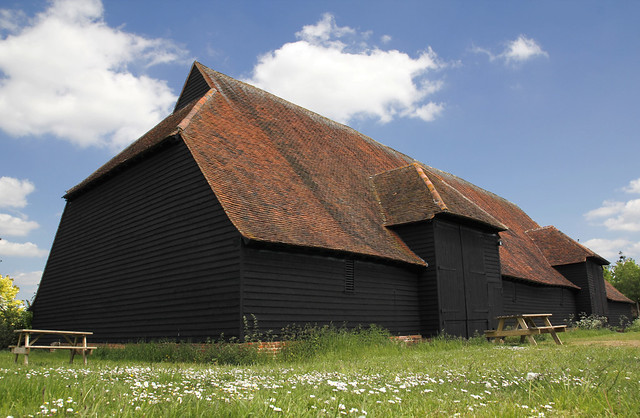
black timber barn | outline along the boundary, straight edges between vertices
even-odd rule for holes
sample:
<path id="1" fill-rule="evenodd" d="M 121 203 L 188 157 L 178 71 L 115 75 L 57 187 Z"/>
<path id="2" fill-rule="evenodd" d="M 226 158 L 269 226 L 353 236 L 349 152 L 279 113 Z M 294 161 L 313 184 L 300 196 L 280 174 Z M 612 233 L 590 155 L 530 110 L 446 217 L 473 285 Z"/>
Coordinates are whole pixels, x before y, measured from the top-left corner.
<path id="1" fill-rule="evenodd" d="M 399 335 L 419 333 L 428 337 L 442 332 L 465 337 L 493 326 L 496 314 L 552 312 L 555 323 L 581 312 L 611 316 L 613 322 L 632 315 L 632 302 L 603 280 L 602 267 L 607 261 L 551 226 L 542 228 L 516 205 L 451 174 L 432 168 L 346 127 L 251 86 L 214 71 L 195 62 L 172 114 L 64 195 L 67 202 L 32 309 L 34 328 L 92 330 L 96 341 L 111 342 L 161 338 L 201 340 L 220 336 L 243 336 L 243 318 L 254 314 L 262 330 L 279 330 L 289 324 L 378 324 Z"/>

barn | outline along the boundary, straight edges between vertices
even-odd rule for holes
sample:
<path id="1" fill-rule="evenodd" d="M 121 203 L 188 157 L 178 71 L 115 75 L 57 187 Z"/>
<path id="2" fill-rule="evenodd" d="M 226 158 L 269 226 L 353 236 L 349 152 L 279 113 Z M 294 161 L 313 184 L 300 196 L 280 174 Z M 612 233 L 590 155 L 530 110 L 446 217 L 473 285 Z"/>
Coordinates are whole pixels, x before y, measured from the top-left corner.
<path id="1" fill-rule="evenodd" d="M 516 205 L 449 173 L 438 170 L 379 143 L 361 133 L 194 62 L 172 114 L 65 194 L 66 205 L 33 306 L 33 328 L 92 330 L 96 341 L 111 342 L 161 338 L 201 340 L 223 336 L 243 336 L 243 317 L 255 316 L 261 329 L 277 331 L 291 323 L 378 324 L 399 335 L 419 333 L 427 337 L 441 333 L 467 337 L 493 326 L 496 314 L 551 312 L 556 323 L 580 313 L 632 317 L 632 302 L 604 281 L 601 267 L 609 262 L 552 227 L 541 227 Z"/>

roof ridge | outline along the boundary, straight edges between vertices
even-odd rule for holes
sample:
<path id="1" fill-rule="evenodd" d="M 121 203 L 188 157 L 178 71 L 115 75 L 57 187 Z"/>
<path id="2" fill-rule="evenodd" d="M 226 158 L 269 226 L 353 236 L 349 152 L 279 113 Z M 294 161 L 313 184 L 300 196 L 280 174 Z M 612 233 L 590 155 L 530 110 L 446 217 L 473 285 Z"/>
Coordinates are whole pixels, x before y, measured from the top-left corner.
<path id="1" fill-rule="evenodd" d="M 449 209 L 437 190 L 434 185 L 424 171 L 417 162 L 411 164 L 416 170 L 421 179 L 423 180 L 427 187 L 433 199 L 435 204 L 443 211 L 449 211 Z"/>
<path id="2" fill-rule="evenodd" d="M 366 141 L 371 144 L 384 149 L 394 154 L 402 157 L 408 161 L 416 162 L 417 160 L 360 132 L 354 128 L 342 123 L 333 120 L 328 117 L 313 111 L 307 108 L 287 100 L 259 87 L 253 85 L 245 81 L 236 79 L 230 76 L 210 68 L 198 62 L 198 69 L 204 69 L 202 72 L 208 82 L 225 97 L 224 92 L 220 91 L 220 87 L 216 80 L 210 77 L 210 74 L 214 74 L 225 80 L 235 84 L 243 88 L 253 89 L 263 93 L 273 100 L 291 109 L 296 109 L 302 112 L 308 117 L 317 122 L 323 123 L 328 126 L 340 129 L 359 136 Z"/>
<path id="3" fill-rule="evenodd" d="M 440 181 L 454 191 L 457 195 L 465 200 L 471 204 L 476 208 L 483 213 L 490 219 L 494 220 L 496 225 L 497 225 L 505 230 L 510 230 L 506 225 L 475 202 L 460 191 L 455 187 L 448 183 L 444 178 L 440 176 L 436 173 L 433 173 Z M 432 168 L 432 167 L 422 164 L 426 167 Z M 473 184 L 465 181 L 465 182 L 474 186 Z M 434 169 L 437 171 L 441 171 L 442 170 Z M 455 176 L 453 177 L 460 178 Z"/>
<path id="4" fill-rule="evenodd" d="M 177 128 L 180 132 L 186 129 L 190 123 L 192 119 L 202 108 L 206 102 L 210 100 L 212 96 L 216 93 L 215 89 L 211 88 L 205 95 L 201 97 L 188 113 L 180 122 L 177 126 Z"/>

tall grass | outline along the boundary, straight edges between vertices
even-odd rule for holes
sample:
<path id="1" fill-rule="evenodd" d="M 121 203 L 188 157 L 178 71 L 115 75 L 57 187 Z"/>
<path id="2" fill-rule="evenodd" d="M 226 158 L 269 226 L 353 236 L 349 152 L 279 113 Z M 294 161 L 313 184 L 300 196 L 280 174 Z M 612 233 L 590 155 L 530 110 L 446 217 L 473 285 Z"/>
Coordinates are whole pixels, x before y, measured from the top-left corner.
<path id="1" fill-rule="evenodd" d="M 480 338 L 466 340 L 441 337 L 414 345 L 401 344 L 391 341 L 384 329 L 362 329 L 349 332 L 342 328 L 295 329 L 296 337 L 278 357 L 257 357 L 246 365 L 222 365 L 211 358 L 201 363 L 180 363 L 180 358 L 191 359 L 192 353 L 186 344 L 160 343 L 112 351 L 121 358 L 92 355 L 86 368 L 79 362 L 69 367 L 67 353 L 38 351 L 31 354 L 29 367 L 14 363 L 10 352 L 0 352 L 0 416 L 56 415 L 107 416 L 266 416 L 270 415 L 301 416 L 508 416 L 637 416 L 640 409 L 640 352 L 631 344 L 640 341 L 640 332 L 597 334 L 587 331 L 563 334 L 564 346 L 557 346 L 551 341 L 542 341 L 537 347 L 511 342 L 504 345 L 491 344 Z M 598 339 L 620 342 L 620 347 L 603 344 L 583 345 L 578 343 Z M 165 356 L 162 362 L 150 361 Z"/>

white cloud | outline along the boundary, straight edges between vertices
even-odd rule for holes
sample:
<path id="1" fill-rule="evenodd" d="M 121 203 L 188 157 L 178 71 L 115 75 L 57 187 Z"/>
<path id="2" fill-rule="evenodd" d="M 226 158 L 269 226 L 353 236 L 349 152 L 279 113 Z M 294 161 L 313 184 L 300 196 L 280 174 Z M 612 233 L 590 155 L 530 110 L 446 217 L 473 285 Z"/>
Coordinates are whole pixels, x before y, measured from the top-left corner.
<path id="1" fill-rule="evenodd" d="M 38 285 L 42 277 L 43 271 L 32 271 L 34 272 L 22 273 L 18 273 L 11 276 L 14 280 L 14 284 L 15 284 L 22 288 L 24 286 L 31 286 Z"/>
<path id="2" fill-rule="evenodd" d="M 39 248 L 36 244 L 30 242 L 22 243 L 16 243 L 12 242 L 2 239 L 0 242 L 0 255 L 4 256 L 19 257 L 42 257 L 46 256 L 48 252 Z"/>
<path id="3" fill-rule="evenodd" d="M 611 261 L 615 261 L 618 256 L 618 252 L 622 251 L 624 254 L 640 260 L 640 209 L 640 199 L 631 199 L 626 201 L 619 201 L 607 200 L 602 203 L 601 207 L 590 211 L 585 214 L 586 219 L 598 225 L 606 227 L 609 231 L 613 231 L 624 235 L 621 237 L 613 239 L 604 239 L 596 238 L 588 241 L 584 244 Z M 640 178 L 632 181 L 621 190 L 630 193 L 640 193 Z"/>
<path id="4" fill-rule="evenodd" d="M 0 9 L 0 30 L 6 30 L 10 32 L 14 32 L 18 30 L 23 22 L 27 20 L 25 13 L 21 11 L 12 10 Z"/>
<path id="5" fill-rule="evenodd" d="M 337 26 L 332 15 L 326 14 L 314 25 L 306 25 L 296 35 L 299 40 L 285 45 L 260 57 L 248 82 L 304 107 L 343 123 L 357 117 L 373 117 L 384 123 L 399 117 L 408 117 L 431 121 L 443 112 L 443 105 L 428 101 L 427 97 L 442 88 L 442 82 L 426 79 L 427 73 L 445 67 L 430 48 L 424 51 L 415 58 L 396 50 L 385 50 L 368 46 L 366 41 L 370 32 L 357 32 L 353 28 Z"/>
<path id="6" fill-rule="evenodd" d="M 104 11 L 100 0 L 53 0 L 48 9 L 24 23 L 10 20 L 11 16 L 22 16 L 20 11 L 0 10 L 0 28 L 9 29 L 12 33 L 0 38 L 0 129 L 14 136 L 39 135 L 51 134 L 82 146 L 109 146 L 115 149 L 120 148 L 135 139 L 168 114 L 175 98 L 165 82 L 147 76 L 134 74 L 130 67 L 143 69 L 152 65 L 180 60 L 183 53 L 171 41 L 160 39 L 149 39 L 108 26 L 103 19 Z"/>
<path id="7" fill-rule="evenodd" d="M 537 57 L 547 57 L 549 56 L 535 40 L 522 35 L 512 41 L 508 41 L 505 48 L 501 53 L 497 54 L 492 53 L 490 50 L 478 47 L 473 48 L 473 52 L 486 54 L 491 61 L 500 60 L 508 64 L 521 63 Z"/>
<path id="8" fill-rule="evenodd" d="M 0 213 L 0 236 L 26 236 L 30 231 L 39 227 L 38 223 L 33 221 L 28 221 L 26 217 L 20 218 L 16 217 L 6 214 Z"/>
<path id="9" fill-rule="evenodd" d="M 584 242 L 582 244 L 611 262 L 613 262 L 618 258 L 618 254 L 621 250 L 626 254 L 631 254 L 630 250 L 634 248 L 634 243 L 625 239 L 605 239 L 595 238 Z"/>
<path id="10" fill-rule="evenodd" d="M 26 196 L 35 190 L 34 184 L 27 180 L 20 180 L 15 178 L 3 176 L 4 177 L 0 177 L 0 207 L 8 207 L 21 208 L 27 205 Z"/>
<path id="11" fill-rule="evenodd" d="M 31 300 L 37 289 L 39 284 L 42 277 L 43 271 L 35 271 L 31 272 L 21 272 L 13 274 L 10 277 L 14 279 L 14 284 L 19 287 L 20 290 L 16 298 L 16 299 L 21 300 Z"/>
<path id="12" fill-rule="evenodd" d="M 548 53 L 541 48 L 535 40 L 528 38 L 521 34 L 516 40 L 508 42 L 507 47 L 501 55 L 502 55 L 507 62 L 523 62 L 539 56 L 548 56 Z"/>
<path id="13" fill-rule="evenodd" d="M 627 193 L 631 193 L 640 194 L 640 178 L 630 181 L 629 185 L 624 188 L 624 189 Z"/>
<path id="14" fill-rule="evenodd" d="M 590 211 L 585 214 L 587 220 L 598 222 L 610 230 L 617 231 L 640 232 L 640 199 L 632 199 L 625 202 L 608 200 L 603 202 L 601 207 Z M 632 181 L 623 190 L 629 193 L 640 193 L 640 178 Z"/>

